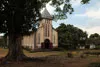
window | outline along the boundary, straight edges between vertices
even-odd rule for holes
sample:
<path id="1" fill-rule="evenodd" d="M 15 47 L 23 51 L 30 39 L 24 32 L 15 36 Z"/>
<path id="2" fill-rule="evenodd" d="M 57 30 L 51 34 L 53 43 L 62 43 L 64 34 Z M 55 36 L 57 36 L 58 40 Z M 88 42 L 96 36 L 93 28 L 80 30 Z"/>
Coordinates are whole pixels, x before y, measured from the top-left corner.
<path id="1" fill-rule="evenodd" d="M 54 44 L 55 42 L 55 34 L 54 36 Z"/>
<path id="2" fill-rule="evenodd" d="M 49 36 L 49 23 L 48 25 L 48 38 Z"/>
<path id="3" fill-rule="evenodd" d="M 40 32 L 38 35 L 38 44 L 40 44 Z"/>
<path id="4" fill-rule="evenodd" d="M 48 31 L 47 26 L 47 20 L 45 20 L 45 37 L 47 37 L 47 29 Z"/>
<path id="5" fill-rule="evenodd" d="M 44 25 L 46 25 L 45 28 L 45 35 L 47 38 L 47 24 Z"/>
<path id="6" fill-rule="evenodd" d="M 50 29 L 49 31 L 50 27 L 49 24 L 50 26 L 49 22 L 51 22 L 49 20 L 45 20 L 45 27 L 44 27 L 45 29 L 44 33 L 45 37 L 49 37 L 50 33 Z"/>

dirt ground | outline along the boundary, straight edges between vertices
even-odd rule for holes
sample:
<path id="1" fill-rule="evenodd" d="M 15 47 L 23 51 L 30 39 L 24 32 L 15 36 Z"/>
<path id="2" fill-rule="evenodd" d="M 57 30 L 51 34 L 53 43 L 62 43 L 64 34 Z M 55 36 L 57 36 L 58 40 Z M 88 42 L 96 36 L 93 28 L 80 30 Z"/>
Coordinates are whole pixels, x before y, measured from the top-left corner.
<path id="1" fill-rule="evenodd" d="M 93 62 L 100 62 L 100 56 L 96 57 L 95 55 L 95 57 L 93 56 L 89 57 L 81 58 L 77 56 L 73 57 L 74 58 L 69 58 L 67 57 L 67 53 L 63 52 L 55 52 L 57 51 L 49 52 L 43 52 L 29 53 L 25 51 L 25 53 L 26 55 L 34 58 L 34 59 L 22 62 L 16 62 L 10 63 L 12 62 L 6 62 L 2 65 L 0 65 L 0 67 L 88 67 L 89 64 Z M 2 53 L 0 49 L 0 56 L 5 56 L 3 55 L 7 53 L 8 52 L 4 52 L 7 50 L 3 50 L 5 51 L 3 52 Z"/>

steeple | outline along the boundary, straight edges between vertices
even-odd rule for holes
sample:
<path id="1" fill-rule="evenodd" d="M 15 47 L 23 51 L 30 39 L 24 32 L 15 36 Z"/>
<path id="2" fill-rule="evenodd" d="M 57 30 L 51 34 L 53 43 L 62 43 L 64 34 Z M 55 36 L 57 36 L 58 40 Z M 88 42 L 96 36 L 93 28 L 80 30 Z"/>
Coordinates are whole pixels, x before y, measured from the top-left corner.
<path id="1" fill-rule="evenodd" d="M 46 8 L 45 8 L 41 15 L 43 19 L 52 19 L 52 17 Z"/>

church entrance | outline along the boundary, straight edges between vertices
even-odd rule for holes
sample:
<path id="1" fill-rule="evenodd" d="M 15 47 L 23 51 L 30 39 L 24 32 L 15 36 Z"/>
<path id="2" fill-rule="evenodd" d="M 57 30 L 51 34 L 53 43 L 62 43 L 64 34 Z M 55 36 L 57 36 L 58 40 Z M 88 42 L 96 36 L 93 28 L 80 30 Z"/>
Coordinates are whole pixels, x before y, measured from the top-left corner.
<path id="1" fill-rule="evenodd" d="M 49 49 L 50 45 L 50 40 L 49 39 L 45 39 L 44 42 L 45 49 Z"/>
<path id="2" fill-rule="evenodd" d="M 43 43 L 41 43 L 41 48 L 44 49 L 52 49 L 53 48 L 53 44 L 51 43 L 49 39 L 45 39 Z"/>

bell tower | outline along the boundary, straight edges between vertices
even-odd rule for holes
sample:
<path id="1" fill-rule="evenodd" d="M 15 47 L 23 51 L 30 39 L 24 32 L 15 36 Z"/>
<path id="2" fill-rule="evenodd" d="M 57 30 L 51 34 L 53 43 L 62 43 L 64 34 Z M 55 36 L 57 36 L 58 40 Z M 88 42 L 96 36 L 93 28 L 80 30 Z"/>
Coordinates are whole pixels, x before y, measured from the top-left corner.
<path id="1" fill-rule="evenodd" d="M 52 17 L 46 8 L 45 8 L 41 15 L 42 19 L 40 23 L 39 27 L 43 27 L 43 39 L 45 42 L 46 39 L 50 40 L 51 44 L 52 42 Z"/>

